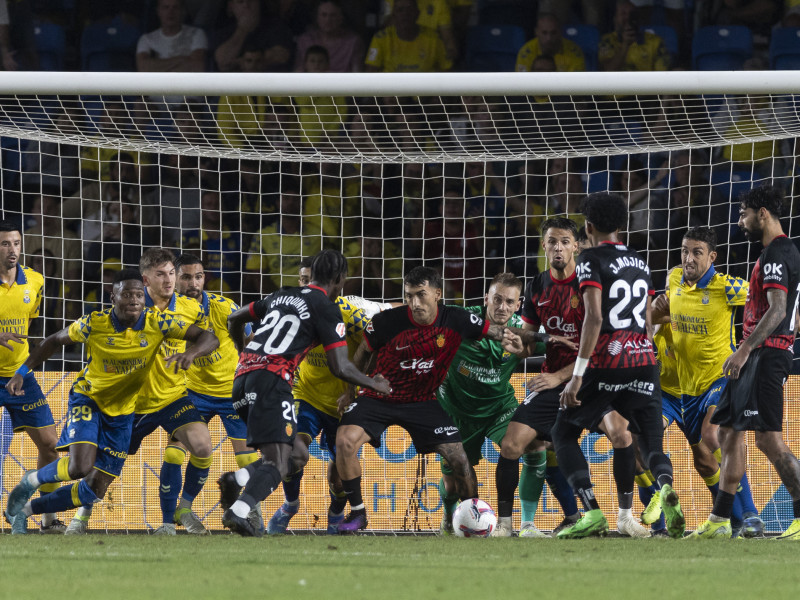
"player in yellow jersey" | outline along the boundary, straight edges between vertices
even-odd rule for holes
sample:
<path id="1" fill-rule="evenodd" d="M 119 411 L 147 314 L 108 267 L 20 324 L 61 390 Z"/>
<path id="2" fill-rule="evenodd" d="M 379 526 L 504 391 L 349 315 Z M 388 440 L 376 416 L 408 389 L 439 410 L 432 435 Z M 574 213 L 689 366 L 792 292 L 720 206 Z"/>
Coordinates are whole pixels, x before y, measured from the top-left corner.
<path id="1" fill-rule="evenodd" d="M 435 31 L 418 25 L 417 20 L 419 11 L 416 0 L 395 0 L 393 11 L 392 24 L 380 30 L 373 36 L 365 62 L 367 72 L 427 72 L 446 71 L 452 69 L 452 62 L 447 56 L 444 44 Z"/>
<path id="2" fill-rule="evenodd" d="M 166 431 L 170 442 L 176 440 L 191 452 L 183 487 L 188 495 L 197 495 L 206 481 L 212 458 L 212 444 L 207 425 L 188 396 L 186 374 L 165 368 L 160 360 L 151 371 L 136 400 L 136 414 L 129 453 L 135 454 L 145 437 L 161 427 Z M 150 248 L 143 253 L 139 264 L 145 286 L 145 305 L 169 319 L 192 323 L 207 331 L 209 325 L 198 302 L 175 292 L 176 276 L 174 255 L 168 250 L 160 248 Z M 163 522 L 155 531 L 155 535 L 176 535 L 174 518 L 181 489 L 181 466 L 184 454 L 183 448 L 170 444 L 165 451 L 160 476 L 159 496 Z M 159 350 L 166 357 L 184 350 L 185 343 L 166 339 Z"/>
<path id="3" fill-rule="evenodd" d="M 113 308 L 83 316 L 68 327 L 46 338 L 30 355 L 6 385 L 7 392 L 17 396 L 24 393 L 24 374 L 41 364 L 62 346 L 83 342 L 87 348 L 87 364 L 75 379 L 69 397 L 67 419 L 57 446 L 58 450 L 67 450 L 69 454 L 37 470 L 27 471 L 9 496 L 5 513 L 14 528 L 24 530 L 27 518 L 32 514 L 60 511 L 93 504 L 101 500 L 112 481 L 119 476 L 128 453 L 137 394 L 156 364 L 171 370 L 188 369 L 196 357 L 206 355 L 219 346 L 216 337 L 184 320 L 145 308 L 145 291 L 141 276 L 136 270 L 126 269 L 116 274 L 112 294 Z M 184 352 L 176 352 L 166 358 L 160 350 L 164 339 L 189 341 L 193 344 Z M 43 497 L 30 500 L 35 491 L 46 483 L 80 480 L 70 486 L 63 486 Z"/>
<path id="4" fill-rule="evenodd" d="M 55 448 L 57 437 L 53 418 L 44 394 L 33 374 L 25 370 L 23 364 L 29 353 L 28 332 L 31 320 L 39 316 L 44 284 L 43 275 L 19 263 L 22 247 L 22 236 L 18 227 L 3 220 L 0 224 L 0 347 L 0 407 L 4 406 L 8 412 L 14 432 L 25 430 L 38 450 L 37 464 L 40 468 L 58 458 Z M 62 533 L 66 526 L 51 513 L 42 514 L 41 531 L 45 533 Z M 18 396 L 8 394 L 4 387 L 19 369 L 24 377 L 23 394 Z M 42 493 L 47 493 L 57 488 L 59 484 L 48 484 L 41 489 Z"/>
<path id="5" fill-rule="evenodd" d="M 719 487 L 721 454 L 718 433 L 719 426 L 711 423 L 711 418 L 727 384 L 721 367 L 735 349 L 734 313 L 737 306 L 744 306 L 749 287 L 748 281 L 715 271 L 713 263 L 716 257 L 716 234 L 711 228 L 702 226 L 689 229 L 683 238 L 681 249 L 681 266 L 670 271 L 665 295 L 659 298 L 655 304 L 656 316 L 670 323 L 681 395 L 680 404 L 680 416 L 674 415 L 692 450 L 695 468 L 715 498 Z M 737 493 L 732 516 L 734 530 L 744 527 L 743 534 L 748 537 L 763 535 L 764 525 L 753 502 L 746 474 Z"/>
<path id="6" fill-rule="evenodd" d="M 328 466 L 328 479 L 331 501 L 328 513 L 328 534 L 337 534 L 337 524 L 343 520 L 346 500 L 335 462 L 335 441 L 339 420 L 337 399 L 346 391 L 347 383 L 337 378 L 330 372 L 324 348 L 320 345 L 310 350 L 298 368 L 293 389 L 297 419 L 297 433 L 292 452 L 292 465 L 294 472 L 283 481 L 285 501 L 273 515 L 267 526 L 267 533 L 272 535 L 285 533 L 290 520 L 298 512 L 300 487 L 304 467 L 309 459 L 309 448 L 313 439 L 320 435 L 319 445 L 321 450 L 327 451 L 331 461 Z M 336 301 L 346 327 L 346 339 L 351 360 L 363 337 L 363 331 L 373 314 L 391 306 L 393 304 L 370 302 L 358 297 L 340 297 Z M 310 281 L 310 260 L 306 259 L 301 263 L 298 285 L 304 288 Z"/>
<path id="7" fill-rule="evenodd" d="M 176 288 L 178 293 L 198 301 L 207 320 L 210 331 L 219 337 L 220 345 L 215 352 L 197 359 L 187 373 L 188 397 L 207 424 L 215 415 L 220 418 L 232 447 L 238 467 L 242 468 L 258 459 L 258 454 L 246 445 L 246 426 L 234 409 L 231 398 L 234 375 L 239 356 L 227 330 L 227 317 L 240 307 L 236 303 L 220 295 L 204 292 L 205 273 L 202 261 L 192 254 L 184 253 L 174 261 L 177 272 Z M 198 479 L 190 473 L 195 467 L 190 463 L 187 468 L 185 484 L 175 514 L 175 522 L 183 525 L 189 533 L 202 535 L 208 533 L 202 522 L 192 511 L 192 503 L 199 489 L 193 489 L 190 483 Z M 184 446 L 176 440 L 165 449 L 165 462 L 176 466 L 179 474 L 185 454 Z M 257 525 L 263 530 L 259 504 L 252 517 Z M 251 335 L 248 324 L 246 335 Z"/>

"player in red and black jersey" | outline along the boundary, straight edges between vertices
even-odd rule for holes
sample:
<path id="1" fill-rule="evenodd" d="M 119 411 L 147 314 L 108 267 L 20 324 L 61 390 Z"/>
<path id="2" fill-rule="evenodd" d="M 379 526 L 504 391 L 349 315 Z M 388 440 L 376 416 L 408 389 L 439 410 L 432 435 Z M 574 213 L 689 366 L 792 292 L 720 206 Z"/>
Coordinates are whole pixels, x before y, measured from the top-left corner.
<path id="1" fill-rule="evenodd" d="M 250 510 L 276 489 L 289 472 L 292 447 L 296 430 L 296 419 L 291 388 L 295 369 L 309 349 L 321 343 L 326 351 L 330 370 L 337 377 L 383 394 L 391 392 L 388 381 L 380 375 L 368 378 L 349 361 L 345 337 L 346 330 L 340 311 L 333 301 L 340 294 L 347 276 L 347 261 L 341 253 L 326 249 L 314 257 L 311 267 L 311 284 L 306 287 L 284 287 L 261 300 L 236 311 L 228 317 L 228 330 L 241 353 L 233 388 L 234 407 L 247 425 L 247 445 L 260 451 L 262 459 L 234 472 L 224 473 L 218 481 L 221 491 L 221 505 L 226 509 L 222 520 L 225 526 L 244 536 L 262 535 L 247 519 Z M 254 337 L 244 347 L 244 327 L 247 322 L 254 323 Z"/>
<path id="2" fill-rule="evenodd" d="M 544 450 L 543 441 L 551 441 L 550 431 L 559 413 L 560 394 L 571 377 L 578 349 L 562 345 L 549 345 L 541 374 L 529 382 L 530 392 L 514 414 L 502 442 L 496 472 L 496 484 L 498 495 L 498 532 L 505 519 L 511 520 L 515 490 L 520 480 L 518 462 L 523 453 Z M 571 341 L 578 343 L 584 318 L 584 309 L 576 275 L 577 225 L 566 217 L 553 217 L 542 223 L 542 244 L 550 269 L 537 275 L 529 284 L 526 290 L 522 313 L 526 329 L 537 331 L 543 326 L 547 334 L 564 336 Z M 616 411 L 606 410 L 590 428 L 607 434 L 614 448 L 614 472 L 616 477 L 618 467 L 629 468 L 624 454 L 633 442 L 625 420 Z M 579 517 L 573 494 L 555 465 L 548 460 L 548 483 L 564 509 L 565 519 L 560 528 L 574 524 Z M 622 483 L 620 494 L 620 515 L 617 524 L 622 534 L 640 537 L 647 536 L 647 530 L 637 523 L 631 512 L 632 495 L 625 495 L 626 484 Z M 522 486 L 530 485 L 523 469 Z M 528 537 L 523 526 L 519 535 Z"/>
<path id="3" fill-rule="evenodd" d="M 764 248 L 752 271 L 748 297 L 745 305 L 743 339 L 739 347 L 723 364 L 723 374 L 730 379 L 711 421 L 719 425 L 723 460 L 718 491 L 710 517 L 692 535 L 703 538 L 731 536 L 730 518 L 735 495 L 746 466 L 745 431 L 754 431 L 756 445 L 772 463 L 793 500 L 794 521 L 778 539 L 800 540 L 800 464 L 782 438 L 783 412 L 783 387 L 792 365 L 797 312 L 800 295 L 800 254 L 792 241 L 784 234 L 780 221 L 783 205 L 783 192 L 768 185 L 750 191 L 741 197 L 738 224 L 749 241 L 762 243 Z"/>
<path id="4" fill-rule="evenodd" d="M 351 533 L 366 527 L 367 521 L 361 490 L 361 466 L 356 454 L 367 441 L 378 447 L 383 431 L 395 423 L 408 431 L 419 454 L 438 452 L 452 468 L 458 494 L 461 499 L 477 497 L 477 482 L 462 445 L 458 429 L 436 399 L 435 394 L 463 340 L 478 340 L 485 336 L 502 342 L 508 328 L 490 324 L 479 316 L 457 307 L 440 305 L 442 283 L 438 272 L 430 268 L 416 267 L 407 274 L 404 280 L 406 306 L 399 307 L 376 314 L 365 330 L 364 339 L 353 362 L 383 376 L 393 382 L 393 392 L 384 398 L 368 390 L 355 402 L 351 393 L 341 398 L 340 407 L 344 412 L 337 434 L 337 466 L 352 511 L 339 526 L 339 533 Z M 529 341 L 547 341 L 551 336 L 518 330 Z"/>
<path id="5" fill-rule="evenodd" d="M 586 508 L 586 513 L 575 525 L 560 532 L 559 538 L 574 538 L 605 533 L 609 527 L 593 493 L 588 466 L 577 441 L 583 430 L 591 427 L 608 408 L 612 407 L 628 420 L 631 431 L 638 433 L 641 453 L 660 487 L 668 531 L 672 537 L 682 537 L 685 523 L 677 495 L 672 488 L 672 465 L 662 450 L 662 429 L 659 373 L 651 339 L 650 301 L 653 290 L 649 268 L 636 252 L 619 243 L 618 233 L 627 221 L 627 207 L 620 195 L 597 193 L 585 197 L 581 209 L 586 217 L 586 232 L 592 246 L 581 253 L 576 270 L 585 309 L 585 314 L 579 350 L 572 377 L 561 394 L 561 411 L 551 432 L 560 466 Z M 633 493 L 635 454 L 631 443 L 627 448 L 615 449 L 615 474 L 618 490 L 627 495 Z"/>

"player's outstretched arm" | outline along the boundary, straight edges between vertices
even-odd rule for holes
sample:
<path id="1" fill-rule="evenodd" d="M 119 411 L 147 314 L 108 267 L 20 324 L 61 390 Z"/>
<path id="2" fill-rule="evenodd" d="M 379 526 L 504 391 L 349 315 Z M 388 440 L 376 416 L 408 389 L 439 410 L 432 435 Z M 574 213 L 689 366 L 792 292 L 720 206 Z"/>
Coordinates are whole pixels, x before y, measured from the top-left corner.
<path id="1" fill-rule="evenodd" d="M 174 364 L 176 374 L 179 369 L 188 370 L 195 358 L 209 354 L 219 347 L 219 340 L 214 334 L 195 325 L 190 325 L 185 334 L 183 339 L 188 342 L 186 350 L 182 353 L 174 354 L 166 358 L 166 365 L 168 367 Z"/>
<path id="2" fill-rule="evenodd" d="M 229 315 L 227 321 L 227 327 L 238 353 L 242 352 L 246 344 L 245 335 L 245 330 L 246 324 L 253 321 L 253 317 L 251 313 L 249 305 L 237 310 Z"/>
<path id="3" fill-rule="evenodd" d="M 748 338 L 742 342 L 737 350 L 727 358 L 723 366 L 723 375 L 731 379 L 738 379 L 742 368 L 747 361 L 752 350 L 760 346 L 780 324 L 786 316 L 788 295 L 786 291 L 775 288 L 770 288 L 766 290 L 769 307 Z"/>
<path id="4" fill-rule="evenodd" d="M 502 342 L 504 337 L 504 332 L 508 331 L 520 337 L 525 345 L 529 345 L 537 342 L 559 344 L 574 350 L 577 348 L 576 344 L 567 338 L 562 336 L 547 334 L 516 327 L 508 327 L 491 324 L 488 329 L 486 336 L 490 339 L 497 341 Z"/>
<path id="5" fill-rule="evenodd" d="M 381 394 L 387 394 L 391 393 L 391 387 L 388 381 L 380 374 L 370 377 L 361 372 L 348 358 L 347 346 L 339 346 L 326 351 L 329 368 L 333 375 L 349 383 L 360 386 L 369 388 Z"/>
<path id="6" fill-rule="evenodd" d="M 6 385 L 7 391 L 12 395 L 23 395 L 22 389 L 24 384 L 23 379 L 25 374 L 39 366 L 52 355 L 60 347 L 75 343 L 69 336 L 68 327 L 58 332 L 51 335 L 46 338 L 32 350 L 24 364 L 19 368 Z"/>

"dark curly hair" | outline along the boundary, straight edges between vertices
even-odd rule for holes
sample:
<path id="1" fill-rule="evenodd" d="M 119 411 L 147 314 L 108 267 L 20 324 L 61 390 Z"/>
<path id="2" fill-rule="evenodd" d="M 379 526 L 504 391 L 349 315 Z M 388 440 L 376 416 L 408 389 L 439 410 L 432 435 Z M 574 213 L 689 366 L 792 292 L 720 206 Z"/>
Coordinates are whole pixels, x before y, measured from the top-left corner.
<path id="1" fill-rule="evenodd" d="M 627 207 L 625 201 L 620 195 L 606 192 L 596 192 L 585 197 L 581 205 L 581 211 L 589 222 L 600 232 L 608 234 L 616 232 L 625 226 L 627 219 Z"/>
<path id="2" fill-rule="evenodd" d="M 741 193 L 739 197 L 740 206 L 745 209 L 750 208 L 757 212 L 761 207 L 766 208 L 774 218 L 778 219 L 782 216 L 784 196 L 782 189 L 776 186 L 764 185 Z"/>
<path id="3" fill-rule="evenodd" d="M 540 232 L 543 238 L 544 237 L 548 229 L 553 228 L 570 231 L 573 235 L 573 237 L 577 239 L 578 232 L 576 223 L 571 219 L 564 217 L 550 217 L 541 224 Z"/>
<path id="4" fill-rule="evenodd" d="M 321 251 L 313 257 L 311 264 L 311 278 L 313 282 L 321 285 L 325 285 L 333 283 L 347 276 L 348 270 L 347 260 L 341 252 L 335 250 L 327 249 Z"/>

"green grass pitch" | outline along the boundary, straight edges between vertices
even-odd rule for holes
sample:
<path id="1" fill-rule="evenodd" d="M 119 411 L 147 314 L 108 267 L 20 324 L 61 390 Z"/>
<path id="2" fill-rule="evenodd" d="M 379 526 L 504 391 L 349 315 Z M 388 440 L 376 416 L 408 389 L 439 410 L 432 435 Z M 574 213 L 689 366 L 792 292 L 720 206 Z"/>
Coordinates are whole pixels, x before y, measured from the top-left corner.
<path id="1" fill-rule="evenodd" d="M 291 536 L 251 539 L 226 534 L 200 538 L 181 535 L 171 538 L 136 535 L 92 535 L 77 537 L 3 535 L 0 542 L 3 598 L 81 598 L 251 599 L 333 598 L 350 600 L 369 599 L 486 599 L 587 598 L 594 600 L 629 598 L 752 598 L 768 599 L 797 597 L 800 587 L 800 544 L 771 539 L 702 541 L 659 539 L 639 540 L 623 539 L 555 540 L 441 538 L 429 536 L 357 536 L 353 537 Z"/>

